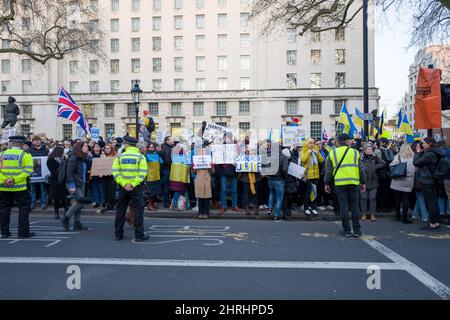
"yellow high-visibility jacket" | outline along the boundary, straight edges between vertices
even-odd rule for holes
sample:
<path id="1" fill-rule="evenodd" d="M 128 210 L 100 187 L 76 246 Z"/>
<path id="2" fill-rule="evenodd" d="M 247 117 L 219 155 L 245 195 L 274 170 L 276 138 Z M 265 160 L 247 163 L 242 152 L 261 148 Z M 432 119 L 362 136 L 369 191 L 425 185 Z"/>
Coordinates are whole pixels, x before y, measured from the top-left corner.
<path id="1" fill-rule="evenodd" d="M 145 156 L 140 153 L 136 147 L 128 147 L 125 151 L 120 154 L 114 161 L 112 168 L 113 176 L 115 180 L 120 186 L 125 187 L 125 185 L 130 184 L 135 187 L 142 183 L 146 179 L 147 173 L 147 164 Z"/>
<path id="2" fill-rule="evenodd" d="M 6 150 L 0 154 L 0 191 L 14 192 L 27 190 L 27 179 L 33 172 L 33 161 L 32 156 L 28 153 L 19 148 L 12 148 Z M 7 186 L 5 183 L 6 180 L 11 178 L 15 180 L 15 184 L 11 186 Z"/>

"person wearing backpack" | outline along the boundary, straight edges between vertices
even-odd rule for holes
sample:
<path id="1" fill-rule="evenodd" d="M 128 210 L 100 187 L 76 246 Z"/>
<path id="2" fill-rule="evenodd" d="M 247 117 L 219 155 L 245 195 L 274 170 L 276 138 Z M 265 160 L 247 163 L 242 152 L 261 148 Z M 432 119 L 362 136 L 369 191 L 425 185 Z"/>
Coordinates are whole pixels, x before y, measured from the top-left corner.
<path id="1" fill-rule="evenodd" d="M 64 153 L 64 148 L 57 145 L 49 155 L 46 164 L 50 172 L 50 197 L 53 201 L 55 215 L 55 219 L 59 219 L 59 209 L 63 208 L 66 213 L 68 209 L 67 192 L 63 181 L 59 183 L 59 169 L 64 160 L 68 158 Z"/>
<path id="2" fill-rule="evenodd" d="M 444 148 L 438 147 L 435 138 L 428 137 L 423 139 L 422 143 L 417 144 L 413 162 L 414 166 L 417 168 L 416 179 L 417 185 L 424 196 L 429 215 L 430 224 L 421 228 L 421 230 L 428 231 L 442 231 L 440 224 L 440 220 L 437 196 L 437 183 L 439 182 L 435 177 L 435 170 L 440 167 L 439 164 L 442 159 L 446 159 L 446 152 Z"/>

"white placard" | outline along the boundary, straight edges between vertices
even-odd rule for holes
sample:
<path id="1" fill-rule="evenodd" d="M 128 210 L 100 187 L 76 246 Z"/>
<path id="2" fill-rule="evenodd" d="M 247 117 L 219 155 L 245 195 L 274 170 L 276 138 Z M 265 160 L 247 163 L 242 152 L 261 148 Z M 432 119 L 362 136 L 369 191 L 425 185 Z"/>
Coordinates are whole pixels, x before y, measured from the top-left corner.
<path id="1" fill-rule="evenodd" d="M 295 144 L 301 143 L 306 137 L 306 130 L 303 128 L 296 126 L 282 126 L 282 145 L 285 147 L 289 147 Z"/>
<path id="2" fill-rule="evenodd" d="M 45 182 L 46 181 L 46 177 L 51 175 L 49 174 L 51 174 L 47 166 L 47 157 L 33 157 L 33 172 L 31 176 L 31 183 Z"/>
<path id="3" fill-rule="evenodd" d="M 236 172 L 261 172 L 261 156 L 257 155 L 237 155 L 235 156 L 236 168 Z"/>
<path id="4" fill-rule="evenodd" d="M 214 123 L 208 123 L 204 131 L 203 135 L 203 139 L 206 141 L 210 142 L 223 143 L 223 137 L 228 130 L 224 127 L 216 124 Z"/>
<path id="5" fill-rule="evenodd" d="M 212 158 L 211 155 L 196 155 L 194 156 L 193 157 L 194 169 L 210 169 L 211 167 Z"/>
<path id="6" fill-rule="evenodd" d="M 234 144 L 219 144 L 217 145 L 211 145 L 211 147 L 213 158 L 213 163 L 218 164 L 234 164 L 235 160 L 236 152 L 236 145 Z"/>
<path id="7" fill-rule="evenodd" d="M 291 162 L 288 168 L 288 174 L 293 176 L 299 179 L 302 179 L 304 175 L 305 171 L 305 168 L 293 162 Z"/>
<path id="8" fill-rule="evenodd" d="M 156 140 L 155 142 L 160 145 L 164 143 L 164 139 L 166 135 L 166 131 L 164 130 L 158 130 L 156 133 Z"/>
<path id="9" fill-rule="evenodd" d="M 1 143 L 8 143 L 9 141 L 9 137 L 17 135 L 16 134 L 16 128 L 12 127 L 13 128 L 5 128 L 2 133 L 2 139 Z"/>

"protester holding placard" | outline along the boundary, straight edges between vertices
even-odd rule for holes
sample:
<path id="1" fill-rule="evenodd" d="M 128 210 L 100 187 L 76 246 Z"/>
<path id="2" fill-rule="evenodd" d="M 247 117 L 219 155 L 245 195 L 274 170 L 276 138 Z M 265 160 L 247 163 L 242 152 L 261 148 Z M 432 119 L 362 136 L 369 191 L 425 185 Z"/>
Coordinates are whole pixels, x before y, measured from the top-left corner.
<path id="1" fill-rule="evenodd" d="M 114 210 L 116 199 L 115 200 L 117 186 L 113 176 L 112 175 L 107 175 L 100 177 L 101 181 L 102 191 L 104 195 L 104 201 L 100 210 L 97 210 L 97 213 L 103 213 L 107 211 Z M 112 144 L 106 144 L 104 148 L 104 153 L 103 151 L 102 157 L 115 158 L 116 156 L 116 152 Z"/>
<path id="2" fill-rule="evenodd" d="M 170 207 L 171 210 L 185 210 L 189 202 L 185 201 L 188 197 L 184 196 L 187 190 L 187 186 L 190 181 L 190 166 L 187 162 L 186 147 L 178 143 L 174 148 L 172 156 L 169 181 L 169 189 L 174 192 Z M 179 198 L 182 194 L 184 198 L 184 204 L 179 206 L 178 202 Z"/>
<path id="3" fill-rule="evenodd" d="M 161 195 L 161 179 L 160 172 L 161 166 L 164 162 L 156 150 L 156 143 L 150 143 L 146 154 L 147 168 L 148 168 L 147 175 L 147 179 L 146 183 L 149 200 L 147 208 L 150 211 L 155 211 L 158 209 L 156 205 L 156 200 L 159 195 Z"/>
<path id="4" fill-rule="evenodd" d="M 55 215 L 55 219 L 59 219 L 59 209 L 63 208 L 65 213 L 67 212 L 69 203 L 67 190 L 64 183 L 59 183 L 58 178 L 58 170 L 63 160 L 68 157 L 64 153 L 64 148 L 57 145 L 49 155 L 46 164 L 51 174 L 49 179 L 50 187 L 50 191 L 49 193 L 50 197 L 53 201 L 54 211 Z"/>
<path id="5" fill-rule="evenodd" d="M 259 214 L 258 200 L 258 196 L 257 191 L 259 187 L 259 183 L 261 182 L 262 178 L 260 172 L 241 172 L 239 175 L 240 188 L 241 196 L 242 196 L 241 201 L 241 206 L 244 208 L 246 215 L 250 215 L 250 208 L 253 207 L 254 212 L 255 216 Z M 244 148 L 244 154 L 249 156 L 249 149 L 247 144 Z"/>
<path id="6" fill-rule="evenodd" d="M 31 209 L 35 209 L 36 197 L 38 188 L 40 191 L 40 205 L 42 210 L 46 210 L 47 206 L 48 199 L 47 190 L 47 186 L 45 182 L 38 182 L 34 183 L 31 183 Z M 48 150 L 44 144 L 39 136 L 34 136 L 32 140 L 33 146 L 30 151 L 31 157 L 44 157 L 48 155 Z"/>
<path id="7" fill-rule="evenodd" d="M 210 165 L 208 169 L 206 165 L 201 169 L 196 169 L 194 164 L 195 180 L 195 196 L 197 199 L 197 204 L 199 212 L 197 217 L 200 219 L 205 219 L 209 218 L 210 207 L 210 203 L 212 196 L 212 186 L 211 188 L 212 174 L 214 170 Z M 199 150 L 198 156 L 206 156 L 207 153 L 204 147 Z"/>

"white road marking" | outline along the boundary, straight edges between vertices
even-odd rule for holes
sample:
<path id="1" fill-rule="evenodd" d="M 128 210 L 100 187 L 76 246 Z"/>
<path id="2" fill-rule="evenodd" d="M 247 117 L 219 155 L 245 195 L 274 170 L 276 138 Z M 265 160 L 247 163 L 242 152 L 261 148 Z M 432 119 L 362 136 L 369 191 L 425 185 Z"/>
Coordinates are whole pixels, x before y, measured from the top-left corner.
<path id="1" fill-rule="evenodd" d="M 47 246 L 47 248 L 52 246 L 62 241 L 60 240 L 55 240 L 55 241 L 45 246 L 46 248 Z"/>
<path id="2" fill-rule="evenodd" d="M 135 243 L 133 244 L 146 245 L 165 244 L 170 243 L 186 241 L 198 240 L 207 241 L 215 241 L 218 243 L 210 243 L 202 244 L 206 246 L 211 246 L 220 245 L 224 243 L 223 240 L 212 238 L 205 239 L 203 238 L 184 238 L 182 239 L 177 239 L 164 241 L 160 241 L 154 242 L 156 241 L 146 242 L 135 242 L 133 239 L 131 242 Z M 154 237 L 153 235 L 152 238 Z"/>
<path id="3" fill-rule="evenodd" d="M 135 259 L 113 258 L 85 258 L 63 257 L 0 257 L 0 264 L 74 264 L 97 265 L 134 266 L 155 266 L 178 267 L 215 267 L 254 268 L 285 269 L 350 269 L 367 270 L 368 267 L 375 264 L 382 270 L 403 270 L 403 267 L 395 263 L 357 262 L 325 262 L 303 261 L 243 261 L 221 260 L 175 260 L 153 259 Z"/>

